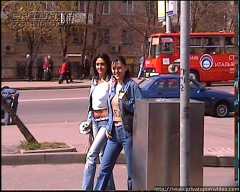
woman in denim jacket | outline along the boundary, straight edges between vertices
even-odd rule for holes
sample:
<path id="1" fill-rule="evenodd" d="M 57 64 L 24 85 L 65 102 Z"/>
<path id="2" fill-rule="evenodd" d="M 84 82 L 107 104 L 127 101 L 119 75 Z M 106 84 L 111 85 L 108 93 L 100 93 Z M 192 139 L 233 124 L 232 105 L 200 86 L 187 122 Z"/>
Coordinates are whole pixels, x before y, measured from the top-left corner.
<path id="1" fill-rule="evenodd" d="M 108 138 L 107 144 L 103 156 L 100 170 L 95 187 L 95 190 L 105 190 L 115 164 L 123 148 L 124 150 L 125 158 L 126 162 L 128 175 L 127 182 L 128 186 L 128 190 L 132 190 L 132 128 L 131 126 L 132 122 L 125 122 L 126 116 L 127 115 L 133 115 L 135 107 L 135 103 L 137 98 L 142 98 L 141 90 L 136 82 L 130 79 L 128 70 L 125 58 L 120 55 L 112 62 L 112 70 L 113 74 L 117 80 L 115 84 L 111 86 L 111 91 L 108 102 L 109 108 L 109 121 L 108 121 L 106 134 Z"/>
<path id="2" fill-rule="evenodd" d="M 108 106 L 107 102 L 109 93 L 110 81 L 112 75 L 111 68 L 111 63 L 110 59 L 108 55 L 104 53 L 100 53 L 93 61 L 94 65 L 94 75 L 91 86 L 89 95 L 90 99 L 89 101 L 88 116 L 87 121 L 92 124 L 92 130 L 94 139 L 92 144 L 87 154 L 83 178 L 82 189 L 88 190 L 92 190 L 93 188 L 94 179 L 96 170 L 96 166 L 99 156 L 101 162 L 101 157 L 105 147 L 107 140 L 107 138 L 105 134 L 106 130 L 106 126 L 109 118 L 108 111 Z M 112 174 L 111 174 L 108 186 L 106 187 L 110 190 L 115 190 L 115 186 Z"/>

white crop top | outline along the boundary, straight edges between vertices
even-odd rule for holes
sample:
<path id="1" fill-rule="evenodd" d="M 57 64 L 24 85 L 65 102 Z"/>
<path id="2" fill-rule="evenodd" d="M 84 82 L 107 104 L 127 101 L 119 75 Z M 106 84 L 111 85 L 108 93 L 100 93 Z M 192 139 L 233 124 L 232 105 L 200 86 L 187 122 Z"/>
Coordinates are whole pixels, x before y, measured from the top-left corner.
<path id="1" fill-rule="evenodd" d="M 92 96 L 92 106 L 93 110 L 97 110 L 104 109 L 108 108 L 107 99 L 108 99 L 109 91 L 109 87 L 108 82 L 105 81 L 97 85 L 93 91 Z"/>

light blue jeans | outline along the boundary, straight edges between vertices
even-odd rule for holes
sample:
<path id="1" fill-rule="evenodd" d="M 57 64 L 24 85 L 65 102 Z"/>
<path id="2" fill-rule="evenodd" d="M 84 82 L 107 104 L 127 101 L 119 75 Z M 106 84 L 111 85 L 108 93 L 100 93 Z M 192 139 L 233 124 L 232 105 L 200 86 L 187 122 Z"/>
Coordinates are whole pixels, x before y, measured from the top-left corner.
<path id="1" fill-rule="evenodd" d="M 7 102 L 10 107 L 11 105 L 11 108 L 15 111 L 13 112 L 17 113 L 18 101 L 18 99 L 13 100 L 11 99 L 6 99 L 6 103 Z M 10 125 L 11 123 L 10 121 L 11 117 L 10 119 L 10 115 L 5 109 L 4 112 L 5 125 Z M 12 119 L 12 122 L 13 123 L 16 123 L 14 122 L 13 121 Z"/>
<path id="2" fill-rule="evenodd" d="M 94 180 L 96 169 L 97 161 L 99 157 L 101 163 L 101 161 L 106 144 L 107 140 L 106 134 L 106 128 L 105 128 L 108 121 L 109 120 L 105 120 L 99 121 L 97 122 L 93 120 L 93 132 L 94 140 L 87 154 L 86 159 L 83 178 L 82 189 L 87 190 L 92 190 L 93 188 Z M 107 189 L 111 190 L 115 190 L 115 185 L 113 177 L 113 173 L 110 176 L 109 182 L 107 186 Z"/>
<path id="3" fill-rule="evenodd" d="M 103 156 L 100 170 L 94 190 L 106 190 L 107 188 L 108 182 L 111 177 L 112 171 L 114 167 L 122 149 L 124 149 L 127 168 L 127 172 L 128 176 L 127 178 L 128 190 L 132 190 L 132 134 L 127 132 L 123 127 L 124 126 L 118 126 L 112 129 L 112 138 L 108 139 L 106 147 Z"/>

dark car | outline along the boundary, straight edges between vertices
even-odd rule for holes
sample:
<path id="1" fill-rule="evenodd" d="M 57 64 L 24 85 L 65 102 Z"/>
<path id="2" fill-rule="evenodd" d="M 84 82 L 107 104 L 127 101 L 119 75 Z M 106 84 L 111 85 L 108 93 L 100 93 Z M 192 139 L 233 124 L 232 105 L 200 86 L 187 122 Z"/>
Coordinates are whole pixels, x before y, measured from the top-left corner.
<path id="1" fill-rule="evenodd" d="M 234 106 L 235 96 L 232 94 L 224 91 L 207 88 L 202 85 L 202 84 L 195 80 L 190 78 L 189 80 L 190 94 L 190 98 L 201 101 L 205 102 L 205 113 L 217 117 L 224 117 L 228 116 L 229 112 L 234 112 Z M 180 75 L 174 74 L 163 74 L 161 75 L 152 76 L 140 82 L 139 85 L 142 91 L 143 98 L 180 98 Z"/>

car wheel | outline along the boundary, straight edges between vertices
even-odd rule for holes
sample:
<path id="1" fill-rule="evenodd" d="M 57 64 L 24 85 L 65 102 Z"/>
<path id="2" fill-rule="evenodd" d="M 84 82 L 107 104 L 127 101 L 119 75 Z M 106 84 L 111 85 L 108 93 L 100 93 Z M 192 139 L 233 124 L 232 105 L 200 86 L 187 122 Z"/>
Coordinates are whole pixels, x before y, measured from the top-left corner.
<path id="1" fill-rule="evenodd" d="M 189 77 L 197 81 L 199 81 L 199 75 L 197 71 L 191 70 L 190 69 Z"/>
<path id="2" fill-rule="evenodd" d="M 225 117 L 228 116 L 229 112 L 229 107 L 227 103 L 225 102 L 219 102 L 215 105 L 214 110 L 214 112 L 213 116 L 223 118 L 221 117 Z"/>

